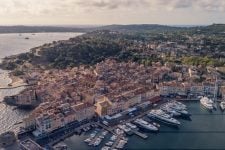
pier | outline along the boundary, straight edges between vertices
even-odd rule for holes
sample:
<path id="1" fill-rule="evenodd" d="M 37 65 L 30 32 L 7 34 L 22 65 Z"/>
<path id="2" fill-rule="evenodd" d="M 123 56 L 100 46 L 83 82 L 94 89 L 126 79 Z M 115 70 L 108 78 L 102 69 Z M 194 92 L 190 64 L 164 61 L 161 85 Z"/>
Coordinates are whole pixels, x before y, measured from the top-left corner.
<path id="1" fill-rule="evenodd" d="M 133 133 L 140 137 L 144 139 L 147 139 L 149 137 L 147 135 L 136 130 L 132 130 Z"/>

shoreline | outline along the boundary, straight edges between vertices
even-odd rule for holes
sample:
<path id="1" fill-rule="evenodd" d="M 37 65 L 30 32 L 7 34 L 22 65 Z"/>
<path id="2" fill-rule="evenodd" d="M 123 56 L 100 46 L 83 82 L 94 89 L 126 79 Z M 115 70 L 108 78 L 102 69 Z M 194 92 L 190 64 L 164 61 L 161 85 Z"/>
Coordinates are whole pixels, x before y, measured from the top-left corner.
<path id="1" fill-rule="evenodd" d="M 22 78 L 15 76 L 10 73 L 9 72 L 9 76 L 8 76 L 11 80 L 11 81 L 8 85 L 8 87 L 14 87 L 21 86 L 26 84 L 23 80 Z"/>
<path id="2" fill-rule="evenodd" d="M 12 75 L 10 71 L 1 69 L 2 70 L 5 72 L 4 79 L 8 79 L 10 81 L 6 84 L 8 85 L 0 86 L 0 88 L 10 88 L 22 86 L 26 85 L 26 84 L 23 80 L 22 78 Z"/>

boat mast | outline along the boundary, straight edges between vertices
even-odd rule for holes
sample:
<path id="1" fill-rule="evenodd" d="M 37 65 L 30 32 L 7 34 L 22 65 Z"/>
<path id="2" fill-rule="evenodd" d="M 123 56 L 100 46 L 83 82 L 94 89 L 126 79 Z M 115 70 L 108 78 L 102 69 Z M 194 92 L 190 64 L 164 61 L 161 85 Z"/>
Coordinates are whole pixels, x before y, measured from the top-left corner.
<path id="1" fill-rule="evenodd" d="M 217 96 L 217 90 L 218 92 L 217 88 L 218 90 L 217 79 L 217 75 L 216 78 L 214 90 L 214 102 L 216 102 Z"/>

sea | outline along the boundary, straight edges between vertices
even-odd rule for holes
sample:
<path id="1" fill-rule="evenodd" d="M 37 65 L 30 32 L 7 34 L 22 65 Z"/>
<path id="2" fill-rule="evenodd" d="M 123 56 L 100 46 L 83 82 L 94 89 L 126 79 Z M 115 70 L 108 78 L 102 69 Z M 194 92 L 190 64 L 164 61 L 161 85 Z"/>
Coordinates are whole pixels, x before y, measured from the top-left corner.
<path id="1" fill-rule="evenodd" d="M 7 56 L 14 55 L 21 53 L 27 52 L 32 48 L 39 46 L 40 46 L 46 43 L 50 43 L 54 41 L 62 40 L 66 40 L 70 38 L 75 37 L 82 34 L 83 33 L 24 33 L 20 34 L 16 33 L 12 33 L 10 34 L 0 34 L 0 61 L 2 61 L 2 57 L 3 58 Z M 20 87 L 20 88 L 8 90 L 1 90 L 0 88 L 0 134 L 7 131 L 11 130 L 16 132 L 20 129 L 22 119 L 28 115 L 29 115 L 30 111 L 20 110 L 14 107 L 6 105 L 2 102 L 5 96 L 10 96 L 15 95 L 22 91 L 25 87 Z M 5 87 L 12 81 L 8 76 L 9 71 L 1 70 L 0 68 L 0 87 Z M 25 39 L 25 38 L 29 38 L 30 39 Z"/>
<path id="2" fill-rule="evenodd" d="M 199 101 L 195 102 L 184 102 L 187 106 L 188 110 L 192 115 L 189 119 L 178 119 L 182 124 L 177 128 L 170 127 L 162 124 L 160 128 L 158 133 L 146 133 L 149 137 L 146 139 L 142 139 L 135 135 L 130 136 L 128 143 L 124 148 L 130 150 L 165 150 L 169 149 L 174 150 L 190 149 L 215 150 L 225 150 L 225 112 L 223 112 L 219 109 L 210 112 L 200 105 Z M 61 144 L 66 144 L 70 150 L 75 150 L 79 145 L 79 150 L 96 150 L 101 149 L 108 140 L 111 135 L 104 140 L 99 147 L 90 147 L 83 141 L 90 136 L 91 130 L 90 133 L 84 133 L 80 135 L 75 135 L 64 140 Z"/>

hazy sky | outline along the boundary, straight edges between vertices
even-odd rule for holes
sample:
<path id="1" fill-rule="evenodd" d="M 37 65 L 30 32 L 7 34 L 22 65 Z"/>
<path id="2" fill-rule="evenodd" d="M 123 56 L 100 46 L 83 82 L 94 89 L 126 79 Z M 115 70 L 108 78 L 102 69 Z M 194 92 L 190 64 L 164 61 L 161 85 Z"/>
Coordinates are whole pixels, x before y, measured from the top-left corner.
<path id="1" fill-rule="evenodd" d="M 225 0 L 0 0 L 0 25 L 23 24 L 38 25 L 42 24 L 46 25 L 57 24 L 140 24 L 144 23 L 155 24 L 202 24 L 221 23 L 225 23 Z"/>

